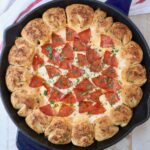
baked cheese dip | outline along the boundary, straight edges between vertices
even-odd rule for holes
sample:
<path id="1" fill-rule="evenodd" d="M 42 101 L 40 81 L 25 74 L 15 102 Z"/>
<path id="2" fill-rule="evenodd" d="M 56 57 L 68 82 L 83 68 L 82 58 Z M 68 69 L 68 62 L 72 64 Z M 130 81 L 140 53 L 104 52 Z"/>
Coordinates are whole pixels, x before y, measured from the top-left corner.
<path id="1" fill-rule="evenodd" d="M 18 115 L 25 118 L 27 125 L 32 129 L 39 134 L 44 134 L 51 143 L 56 144 L 67 144 L 71 142 L 76 146 L 85 147 L 90 146 L 95 140 L 102 141 L 112 137 L 119 132 L 119 126 L 123 127 L 128 124 L 132 117 L 132 109 L 138 105 L 142 97 L 142 92 L 141 87 L 146 81 L 146 69 L 140 64 L 143 58 L 143 53 L 139 44 L 132 40 L 132 33 L 126 25 L 120 22 L 113 22 L 113 18 L 109 16 L 102 9 L 93 10 L 90 6 L 81 4 L 73 4 L 68 6 L 64 9 L 59 7 L 51 8 L 44 12 L 42 18 L 37 18 L 32 20 L 26 24 L 21 33 L 21 37 L 18 37 L 10 50 L 8 59 L 10 64 L 7 70 L 6 77 L 7 88 L 12 92 L 11 97 L 11 102 L 13 107 L 18 110 Z"/>

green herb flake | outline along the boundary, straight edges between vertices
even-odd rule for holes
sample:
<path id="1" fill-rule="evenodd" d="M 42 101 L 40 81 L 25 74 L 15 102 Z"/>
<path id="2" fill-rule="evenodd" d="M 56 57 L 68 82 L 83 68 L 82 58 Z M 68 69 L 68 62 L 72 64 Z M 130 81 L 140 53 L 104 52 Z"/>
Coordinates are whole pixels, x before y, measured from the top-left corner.
<path id="1" fill-rule="evenodd" d="M 62 84 L 62 80 L 59 80 L 58 83 L 60 86 Z"/>
<path id="2" fill-rule="evenodd" d="M 78 79 L 76 79 L 77 84 L 80 80 Z"/>
<path id="3" fill-rule="evenodd" d="M 75 47 L 74 50 L 77 51 L 78 51 L 78 48 Z"/>
<path id="4" fill-rule="evenodd" d="M 84 96 L 89 92 L 87 91 L 83 92 L 84 93 L 81 92 L 82 97 L 83 96 Z"/>
<path id="5" fill-rule="evenodd" d="M 118 48 L 117 50 L 113 44 L 112 49 L 112 53 L 114 53 L 115 55 L 119 52 Z"/>
<path id="6" fill-rule="evenodd" d="M 40 67 L 43 67 L 44 65 L 45 64 L 40 64 Z"/>
<path id="7" fill-rule="evenodd" d="M 47 91 L 45 90 L 43 94 L 46 96 L 47 96 Z"/>
<path id="8" fill-rule="evenodd" d="M 50 101 L 50 104 L 53 105 L 56 103 L 54 101 Z"/>
<path id="9" fill-rule="evenodd" d="M 51 60 L 53 56 L 52 48 L 53 47 L 49 46 L 45 49 L 49 52 L 49 56 Z"/>

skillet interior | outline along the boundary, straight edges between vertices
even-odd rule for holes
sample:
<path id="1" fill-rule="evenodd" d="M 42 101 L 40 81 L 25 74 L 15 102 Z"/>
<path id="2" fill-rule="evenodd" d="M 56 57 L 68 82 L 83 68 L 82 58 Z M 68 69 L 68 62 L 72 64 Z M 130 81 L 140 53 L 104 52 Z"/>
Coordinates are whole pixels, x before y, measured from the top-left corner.
<path id="1" fill-rule="evenodd" d="M 43 135 L 39 135 L 37 134 L 27 126 L 24 120 L 24 118 L 22 118 L 17 115 L 17 111 L 13 108 L 10 102 L 10 94 L 11 94 L 8 90 L 6 86 L 5 79 L 6 70 L 9 64 L 8 63 L 8 54 L 11 47 L 14 43 L 16 37 L 20 36 L 20 33 L 23 27 L 31 20 L 38 17 L 41 17 L 43 12 L 49 8 L 52 7 L 65 7 L 73 3 L 83 3 L 89 5 L 95 9 L 100 8 L 108 13 L 108 15 L 112 16 L 114 19 L 114 21 L 118 21 L 122 22 L 128 26 L 131 30 L 133 33 L 133 40 L 134 40 L 138 43 L 139 43 L 143 50 L 144 56 L 142 63 L 146 68 L 147 72 L 147 78 L 148 80 L 146 84 L 142 87 L 143 91 L 143 97 L 139 105 L 134 110 L 133 117 L 129 124 L 125 127 L 124 128 L 120 128 L 119 133 L 114 136 L 113 138 L 106 140 L 102 142 L 96 142 L 95 140 L 94 144 L 89 147 L 83 149 L 94 150 L 98 150 L 103 149 L 110 146 L 114 144 L 120 140 L 133 130 L 133 128 L 140 124 L 144 122 L 148 119 L 150 114 L 149 110 L 150 92 L 150 66 L 149 68 L 150 60 L 150 51 L 148 45 L 147 45 L 145 40 L 142 35 L 134 24 L 125 16 L 113 8 L 101 2 L 93 0 L 54 0 L 56 1 L 48 2 L 48 3 L 41 6 L 34 10 L 25 17 L 18 23 L 14 25 L 13 25 L 6 30 L 4 38 L 4 45 L 2 53 L 0 60 L 0 86 L 1 96 L 6 109 L 9 115 L 13 121 L 22 132 L 33 140 L 37 142 L 45 147 L 55 150 L 79 150 L 84 148 L 79 148 L 70 144 L 61 146 L 59 145 L 54 145 L 47 141 L 47 140 Z"/>

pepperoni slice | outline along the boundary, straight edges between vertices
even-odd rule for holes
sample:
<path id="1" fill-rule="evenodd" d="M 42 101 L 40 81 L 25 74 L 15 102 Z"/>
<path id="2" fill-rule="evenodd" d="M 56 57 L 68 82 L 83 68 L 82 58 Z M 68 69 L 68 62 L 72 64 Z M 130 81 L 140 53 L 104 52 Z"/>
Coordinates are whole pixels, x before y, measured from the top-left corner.
<path id="1" fill-rule="evenodd" d="M 42 49 L 42 53 L 47 56 L 47 57 L 52 57 L 53 55 L 53 49 L 51 44 L 46 44 L 41 47 Z M 51 56 L 51 55 L 52 55 L 52 56 Z"/>
<path id="2" fill-rule="evenodd" d="M 44 79 L 40 77 L 35 75 L 36 76 L 33 76 L 30 82 L 29 86 L 35 88 L 43 86 L 43 85 L 45 81 Z"/>
<path id="3" fill-rule="evenodd" d="M 48 97 L 51 93 L 51 87 L 46 83 L 43 84 L 47 91 L 47 92 Z"/>
<path id="4" fill-rule="evenodd" d="M 76 88 L 83 91 L 87 92 L 93 89 L 94 87 L 94 85 L 89 81 L 90 80 L 86 78 L 84 79 L 78 84 L 77 84 Z"/>
<path id="5" fill-rule="evenodd" d="M 116 67 L 118 66 L 118 61 L 115 55 L 113 55 L 111 59 L 112 60 L 110 65 Z"/>
<path id="6" fill-rule="evenodd" d="M 64 42 L 63 38 L 59 35 L 53 32 L 52 35 L 52 44 L 53 48 L 64 45 L 65 42 Z"/>
<path id="7" fill-rule="evenodd" d="M 118 66 L 118 62 L 116 57 L 114 56 L 116 55 L 112 55 L 112 53 L 108 51 L 106 51 L 104 55 L 104 60 L 103 60 L 105 64 L 107 64 L 111 66 L 117 67 Z"/>
<path id="8" fill-rule="evenodd" d="M 98 60 L 93 61 L 92 65 L 91 63 L 90 66 L 90 71 L 95 72 L 100 72 L 102 69 L 102 64 L 100 59 Z"/>
<path id="9" fill-rule="evenodd" d="M 79 113 L 82 113 L 89 112 L 90 108 L 91 108 L 93 103 L 89 101 L 82 101 L 80 102 L 79 103 Z"/>
<path id="10" fill-rule="evenodd" d="M 79 33 L 78 32 L 79 37 L 81 40 L 82 41 L 87 44 L 90 40 L 91 36 L 91 30 L 89 29 L 87 29 L 83 31 Z"/>
<path id="11" fill-rule="evenodd" d="M 61 92 L 54 88 L 51 90 L 51 91 L 49 99 L 49 101 L 60 101 L 62 99 L 63 95 Z"/>
<path id="12" fill-rule="evenodd" d="M 118 94 L 113 92 L 108 92 L 106 93 L 105 94 L 106 98 L 108 102 L 112 105 L 119 101 L 120 100 Z"/>
<path id="13" fill-rule="evenodd" d="M 114 43 L 113 44 L 113 40 L 110 36 L 102 34 L 101 33 L 101 37 L 100 46 L 103 48 L 108 48 L 112 47 Z"/>
<path id="14" fill-rule="evenodd" d="M 66 40 L 69 41 L 73 41 L 75 36 L 77 36 L 77 33 L 72 29 L 68 27 L 66 27 Z"/>
<path id="15" fill-rule="evenodd" d="M 99 98 L 102 94 L 102 92 L 99 88 L 99 90 L 95 90 L 95 91 L 88 94 L 87 99 L 97 102 L 99 102 Z"/>
<path id="16" fill-rule="evenodd" d="M 71 65 L 68 70 L 67 77 L 72 78 L 77 78 L 83 75 L 84 71 L 81 69 L 73 65 Z"/>
<path id="17" fill-rule="evenodd" d="M 74 88 L 74 92 L 76 96 L 77 101 L 79 101 L 79 102 L 84 100 L 88 94 L 88 92 L 86 91 L 80 90 L 76 88 Z"/>
<path id="18" fill-rule="evenodd" d="M 72 104 L 76 103 L 76 99 L 74 95 L 70 92 L 71 93 L 66 94 L 61 100 L 63 102 Z"/>
<path id="19" fill-rule="evenodd" d="M 59 66 L 59 56 L 57 52 L 54 48 L 53 49 L 51 44 L 47 44 L 43 46 L 42 47 L 42 53 L 48 57 L 49 58 L 48 62 L 50 62 L 52 64 Z"/>
<path id="20" fill-rule="evenodd" d="M 76 51 L 86 51 L 87 49 L 87 47 L 85 43 L 81 41 L 78 37 L 76 37 L 74 38 L 74 42 L 73 49 Z"/>
<path id="21" fill-rule="evenodd" d="M 58 116 L 65 117 L 66 117 L 72 114 L 74 110 L 75 109 L 71 106 L 64 104 L 63 103 L 58 113 Z"/>
<path id="22" fill-rule="evenodd" d="M 116 91 L 120 89 L 121 87 L 119 83 L 117 83 L 119 82 L 114 79 L 104 76 L 99 76 L 92 79 L 92 81 L 93 81 L 95 85 L 108 91 Z"/>
<path id="23" fill-rule="evenodd" d="M 68 69 L 72 63 L 72 60 L 70 60 L 66 59 L 66 60 L 61 61 L 59 67 L 63 69 Z"/>
<path id="24" fill-rule="evenodd" d="M 76 94 L 77 101 L 83 101 L 88 94 L 90 90 L 92 90 L 94 87 L 92 83 L 86 78 L 82 80 L 76 87 L 75 89 L 74 87 L 75 96 Z"/>
<path id="25" fill-rule="evenodd" d="M 73 49 L 70 45 L 71 44 L 67 43 L 66 44 L 63 48 L 61 53 L 60 56 L 62 60 L 65 59 L 73 59 L 74 58 Z"/>
<path id="26" fill-rule="evenodd" d="M 49 78 L 52 78 L 56 76 L 60 75 L 60 73 L 61 73 L 59 69 L 55 67 L 50 65 L 46 65 L 45 67 L 46 67 L 47 72 L 49 76 Z"/>
<path id="27" fill-rule="evenodd" d="M 72 82 L 67 78 L 69 77 L 64 76 L 60 76 L 60 77 L 54 85 L 59 88 L 61 89 L 65 89 L 71 87 L 72 86 Z"/>
<path id="28" fill-rule="evenodd" d="M 100 114 L 105 112 L 106 110 L 100 102 L 97 102 L 97 103 L 91 106 L 89 110 L 89 113 L 92 114 Z"/>
<path id="29" fill-rule="evenodd" d="M 116 70 L 112 67 L 108 67 L 108 68 L 102 71 L 102 74 L 108 77 L 112 78 L 116 78 L 117 76 Z"/>
<path id="30" fill-rule="evenodd" d="M 40 65 L 44 64 L 44 60 L 37 54 L 35 54 L 33 60 L 32 65 L 34 70 L 37 70 L 39 66 Z"/>
<path id="31" fill-rule="evenodd" d="M 94 61 L 99 60 L 100 60 L 100 57 L 98 53 L 93 49 L 91 49 L 89 48 L 86 52 L 86 56 L 89 63 L 92 64 Z"/>
<path id="32" fill-rule="evenodd" d="M 47 104 L 47 105 L 39 107 L 40 111 L 44 113 L 46 115 L 50 116 L 54 116 L 56 114 L 54 110 L 52 109 L 50 104 Z"/>
<path id="33" fill-rule="evenodd" d="M 86 55 L 80 54 L 77 55 L 78 59 L 78 63 L 80 66 L 84 66 L 88 65 L 88 61 L 87 60 Z"/>

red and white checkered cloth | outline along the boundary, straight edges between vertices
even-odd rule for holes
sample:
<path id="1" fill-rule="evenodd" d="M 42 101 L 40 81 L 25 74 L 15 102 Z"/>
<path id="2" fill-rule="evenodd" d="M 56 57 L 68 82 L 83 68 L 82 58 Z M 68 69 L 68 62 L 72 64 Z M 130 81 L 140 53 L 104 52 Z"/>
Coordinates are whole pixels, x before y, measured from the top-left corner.
<path id="1" fill-rule="evenodd" d="M 3 38 L 3 34 L 5 29 L 12 24 L 16 22 L 25 15 L 33 9 L 47 2 L 52 1 L 50 0 L 0 0 L 0 52 L 2 48 Z M 129 15 L 134 15 L 146 13 L 150 13 L 150 0 L 132 0 L 132 2 L 130 10 Z M 100 1 L 104 2 L 107 0 L 101 0 Z"/>

